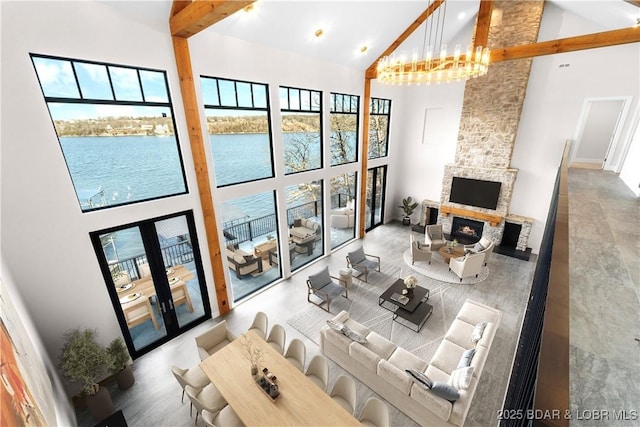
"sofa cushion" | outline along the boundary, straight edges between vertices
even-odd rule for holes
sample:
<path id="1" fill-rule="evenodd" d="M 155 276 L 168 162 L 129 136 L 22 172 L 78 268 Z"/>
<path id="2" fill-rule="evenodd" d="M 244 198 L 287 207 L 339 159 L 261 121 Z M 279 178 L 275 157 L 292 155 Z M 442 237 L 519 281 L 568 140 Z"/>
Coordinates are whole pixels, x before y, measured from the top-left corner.
<path id="1" fill-rule="evenodd" d="M 349 347 L 349 354 L 353 359 L 357 361 L 363 366 L 374 373 L 378 372 L 377 371 L 378 363 L 380 361 L 380 357 L 375 353 L 364 346 L 354 341 Z"/>
<path id="2" fill-rule="evenodd" d="M 466 417 L 471 405 L 474 394 L 476 390 L 478 384 L 478 380 L 474 377 L 471 381 L 469 388 L 465 390 L 459 390 L 460 397 L 452 407 L 449 422 L 453 424 L 462 425 Z"/>
<path id="3" fill-rule="evenodd" d="M 245 262 L 244 256 L 238 253 L 236 253 L 233 257 L 234 261 L 235 261 L 240 264 L 244 264 Z"/>
<path id="4" fill-rule="evenodd" d="M 405 371 L 399 368 L 388 361 L 381 359 L 378 365 L 377 375 L 391 385 L 399 390 L 404 394 L 409 395 L 411 387 L 414 382 L 411 376 L 407 375 Z"/>
<path id="5" fill-rule="evenodd" d="M 451 402 L 446 400 L 443 398 L 436 395 L 418 384 L 413 384 L 411 387 L 410 394 L 411 398 L 434 413 L 441 418 L 446 421 L 450 418 L 453 406 Z"/>
<path id="6" fill-rule="evenodd" d="M 388 359 L 390 363 L 398 368 L 403 371 L 407 369 L 412 369 L 423 373 L 427 366 L 427 362 L 413 354 L 404 349 L 398 346 Z"/>
<path id="7" fill-rule="evenodd" d="M 377 354 L 384 359 L 388 359 L 389 357 L 397 347 L 396 345 L 373 331 L 366 336 L 367 340 L 367 344 L 364 344 L 367 348 Z"/>
<path id="8" fill-rule="evenodd" d="M 465 350 L 464 348 L 459 346 L 456 344 L 444 339 L 439 346 L 430 363 L 432 365 L 445 372 L 450 375 L 457 366 L 461 356 Z"/>
<path id="9" fill-rule="evenodd" d="M 483 332 L 482 337 L 476 344 L 476 346 L 478 346 L 489 347 L 491 342 L 492 342 L 496 333 L 497 329 L 497 328 L 496 324 L 492 323 L 488 323 Z"/>
<path id="10" fill-rule="evenodd" d="M 354 331 L 366 338 L 371 332 L 370 330 L 361 324 L 351 319 L 347 319 L 344 323 L 351 331 Z"/>
<path id="11" fill-rule="evenodd" d="M 432 365 L 429 365 L 425 371 L 425 375 L 427 375 L 427 377 L 433 381 L 437 381 L 446 382 L 449 380 L 450 375 L 447 373 L 437 368 Z"/>
<path id="12" fill-rule="evenodd" d="M 472 331 L 473 333 L 474 326 L 470 324 L 455 318 L 451 325 L 447 331 L 445 337 L 445 339 L 454 343 L 466 349 L 474 348 L 476 345 L 471 339 Z"/>
<path id="13" fill-rule="evenodd" d="M 332 344 L 344 353 L 349 354 L 349 346 L 354 342 L 349 338 L 345 336 L 345 335 L 338 331 L 329 328 L 324 331 L 325 335 L 325 340 Z"/>
<path id="14" fill-rule="evenodd" d="M 501 315 L 491 309 L 470 301 L 467 301 L 462 307 L 456 316 L 456 318 L 465 322 L 473 326 L 483 321 L 488 322 L 496 323 Z"/>
<path id="15" fill-rule="evenodd" d="M 430 390 L 433 394 L 450 402 L 455 402 L 460 398 L 460 394 L 458 390 L 453 386 L 447 383 L 436 381 L 432 385 Z"/>

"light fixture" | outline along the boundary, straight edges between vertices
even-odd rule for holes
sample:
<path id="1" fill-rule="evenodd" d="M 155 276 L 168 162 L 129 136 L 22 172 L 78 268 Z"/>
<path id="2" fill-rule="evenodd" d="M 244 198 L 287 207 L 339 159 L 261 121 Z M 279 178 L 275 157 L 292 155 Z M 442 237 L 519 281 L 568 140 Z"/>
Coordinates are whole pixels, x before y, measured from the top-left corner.
<path id="1" fill-rule="evenodd" d="M 320 29 L 317 29 L 314 34 L 315 34 L 315 36 L 319 38 L 320 37 L 323 35 L 323 31 L 320 27 Z"/>
<path id="2" fill-rule="evenodd" d="M 248 13 L 253 11 L 254 9 L 254 5 L 252 4 L 250 4 L 248 5 L 243 8 L 244 12 Z"/>
<path id="3" fill-rule="evenodd" d="M 363 45 L 360 49 L 360 51 L 362 54 L 366 54 L 367 50 L 368 52 L 368 47 L 367 45 Z"/>
<path id="4" fill-rule="evenodd" d="M 415 48 L 409 61 L 403 56 L 396 56 L 394 52 L 389 56 L 382 57 L 377 63 L 377 80 L 383 84 L 397 85 L 426 84 L 466 80 L 472 78 L 485 75 L 488 71 L 489 61 L 489 48 L 480 46 L 468 47 L 465 53 L 461 53 L 461 45 L 456 45 L 452 56 L 447 55 L 447 46 L 443 41 L 444 25 L 447 1 L 445 0 L 436 13 L 432 13 L 425 22 L 425 32 L 421 55 Z"/>

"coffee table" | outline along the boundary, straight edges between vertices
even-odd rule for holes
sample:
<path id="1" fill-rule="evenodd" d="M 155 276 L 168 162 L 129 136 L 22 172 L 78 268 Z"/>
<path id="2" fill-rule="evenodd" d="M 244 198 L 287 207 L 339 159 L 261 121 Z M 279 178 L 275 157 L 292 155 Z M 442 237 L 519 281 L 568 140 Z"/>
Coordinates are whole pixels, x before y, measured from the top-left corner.
<path id="1" fill-rule="evenodd" d="M 449 264 L 451 258 L 456 258 L 461 257 L 465 255 L 464 247 L 462 246 L 456 246 L 450 254 L 448 250 L 447 246 L 444 246 L 440 248 L 439 247 L 438 251 L 440 255 L 444 260 L 446 264 Z"/>
<path id="2" fill-rule="evenodd" d="M 419 286 L 413 289 L 413 295 L 406 300 L 397 297 L 402 296 L 402 290 L 406 288 L 403 279 L 398 279 L 384 292 L 379 296 L 379 305 L 384 308 L 393 312 L 392 320 L 419 333 L 422 328 L 432 313 L 433 307 L 425 301 L 428 301 L 430 290 Z M 411 325 L 415 326 L 418 329 L 413 329 Z"/>

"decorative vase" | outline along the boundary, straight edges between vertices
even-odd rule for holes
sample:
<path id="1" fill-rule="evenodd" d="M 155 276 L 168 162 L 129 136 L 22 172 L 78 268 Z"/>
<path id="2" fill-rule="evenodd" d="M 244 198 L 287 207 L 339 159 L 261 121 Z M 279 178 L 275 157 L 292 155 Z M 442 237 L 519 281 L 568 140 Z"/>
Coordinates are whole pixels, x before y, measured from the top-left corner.
<path id="1" fill-rule="evenodd" d="M 129 389 L 135 383 L 135 379 L 131 365 L 127 365 L 124 369 L 118 372 L 115 376 L 118 388 L 121 390 Z"/>
<path id="2" fill-rule="evenodd" d="M 413 288 L 409 288 L 405 289 L 407 290 L 406 296 L 410 298 L 413 296 Z"/>
<path id="3" fill-rule="evenodd" d="M 257 365 L 253 364 L 251 367 L 251 374 L 254 378 L 255 377 L 258 375 L 259 370 Z"/>
<path id="4" fill-rule="evenodd" d="M 89 411 L 94 420 L 100 421 L 108 417 L 114 413 L 114 406 L 109 392 L 106 387 L 99 387 L 97 394 L 86 396 L 86 403 Z"/>
<path id="5" fill-rule="evenodd" d="M 410 225 L 411 225 L 411 218 L 408 216 L 404 216 L 402 220 L 403 225 L 407 226 Z"/>

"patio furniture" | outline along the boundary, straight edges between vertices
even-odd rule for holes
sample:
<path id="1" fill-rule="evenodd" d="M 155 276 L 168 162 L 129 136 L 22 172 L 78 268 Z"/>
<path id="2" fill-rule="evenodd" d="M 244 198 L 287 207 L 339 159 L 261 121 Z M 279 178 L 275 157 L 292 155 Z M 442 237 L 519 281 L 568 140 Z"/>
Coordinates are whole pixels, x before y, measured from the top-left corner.
<path id="1" fill-rule="evenodd" d="M 365 282 L 367 282 L 369 272 L 374 271 L 380 272 L 380 258 L 381 257 L 365 253 L 362 246 L 354 251 L 348 253 L 346 257 L 348 267 L 360 272 L 356 277 Z"/>
<path id="2" fill-rule="evenodd" d="M 229 268 L 235 272 L 238 279 L 242 279 L 242 277 L 252 273 L 259 273 L 263 271 L 262 258 L 256 257 L 252 254 L 239 249 L 235 249 L 230 245 L 228 245 L 226 250 L 227 254 L 227 259 L 229 263 Z"/>
<path id="3" fill-rule="evenodd" d="M 150 302 L 150 296 L 142 294 L 135 300 L 122 304 L 122 309 L 129 329 L 145 322 L 151 320 L 156 330 L 158 330 L 159 326 L 153 309 Z"/>

